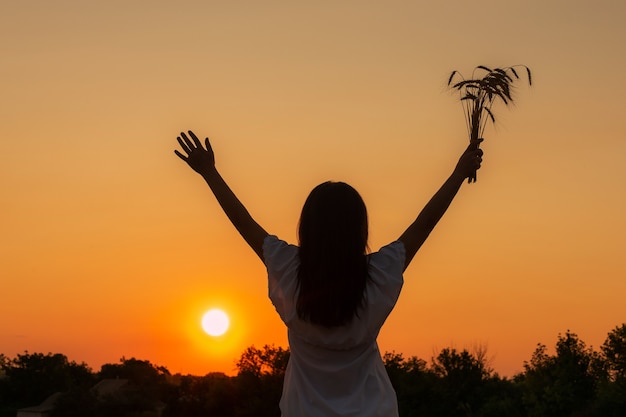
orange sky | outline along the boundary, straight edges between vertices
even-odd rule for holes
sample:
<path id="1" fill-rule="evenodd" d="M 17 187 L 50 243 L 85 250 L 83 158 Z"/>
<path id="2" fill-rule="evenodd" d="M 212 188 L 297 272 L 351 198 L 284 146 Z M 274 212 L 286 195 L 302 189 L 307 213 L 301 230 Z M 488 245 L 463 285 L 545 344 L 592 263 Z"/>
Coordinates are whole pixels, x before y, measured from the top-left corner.
<path id="1" fill-rule="evenodd" d="M 312 186 L 329 179 L 348 181 L 360 191 L 369 207 L 372 249 L 397 238 L 451 171 L 467 139 L 460 104 L 445 88 L 448 74 L 455 69 L 468 74 L 475 65 L 529 65 L 535 75 L 532 89 L 520 83 L 515 108 L 494 107 L 499 124 L 487 127 L 484 163 L 476 184 L 464 186 L 453 205 L 407 271 L 404 290 L 378 341 L 382 349 L 428 359 L 441 348 L 487 345 L 495 371 L 508 376 L 520 371 L 538 342 L 553 346 L 559 332 L 574 331 L 589 345 L 600 346 L 609 331 L 625 321 L 626 233 L 626 122 L 623 113 L 626 3 L 615 1 L 502 2 L 479 0 L 471 2 L 357 1 L 297 3 L 285 1 L 15 2 L 3 5 L 0 20 L 1 57 L 0 132 L 3 159 L 0 168 L 0 280 L 0 352 L 10 356 L 23 352 L 61 352 L 96 369 L 123 356 L 150 360 L 175 372 L 202 374 L 211 371 L 233 372 L 235 360 L 248 345 L 286 344 L 286 332 L 267 297 L 264 267 L 231 227 L 201 179 L 174 156 L 175 136 L 184 128 L 212 138 L 221 172 L 265 229 L 292 242 L 301 205 Z M 232 331 L 218 339 L 201 334 L 200 322 L 203 311 L 219 306 L 231 313 Z"/>

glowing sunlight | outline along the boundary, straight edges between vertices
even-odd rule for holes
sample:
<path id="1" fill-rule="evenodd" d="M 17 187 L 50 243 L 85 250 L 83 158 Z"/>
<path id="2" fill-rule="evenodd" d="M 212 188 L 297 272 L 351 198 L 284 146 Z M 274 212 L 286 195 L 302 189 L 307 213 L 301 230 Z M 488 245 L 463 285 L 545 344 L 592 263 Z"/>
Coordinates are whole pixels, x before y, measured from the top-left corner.
<path id="1" fill-rule="evenodd" d="M 219 309 L 213 309 L 208 311 L 203 315 L 201 323 L 203 329 L 208 335 L 213 336 L 221 336 L 228 330 L 230 323 L 228 315 L 223 311 Z"/>

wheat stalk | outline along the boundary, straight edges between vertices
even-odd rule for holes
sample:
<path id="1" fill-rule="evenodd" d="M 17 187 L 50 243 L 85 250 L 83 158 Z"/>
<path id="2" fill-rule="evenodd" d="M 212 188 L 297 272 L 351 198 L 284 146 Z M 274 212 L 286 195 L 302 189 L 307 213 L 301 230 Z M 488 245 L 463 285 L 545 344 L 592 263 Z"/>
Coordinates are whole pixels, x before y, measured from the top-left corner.
<path id="1" fill-rule="evenodd" d="M 523 65 L 492 69 L 488 67 L 480 65 L 473 70 L 471 79 L 466 79 L 456 70 L 452 72 L 448 80 L 448 87 L 459 92 L 470 140 L 478 149 L 479 143 L 478 139 L 482 136 L 488 120 L 494 123 L 495 119 L 492 109 L 494 102 L 498 99 L 507 105 L 513 102 L 512 89 L 514 81 L 520 78 L 515 68 L 521 67 L 526 70 L 529 85 L 532 85 L 532 77 L 530 69 Z M 469 182 L 476 182 L 476 173 L 469 177 Z M 478 72 L 485 72 L 481 79 L 476 76 Z M 454 83 L 456 79 L 461 79 Z"/>

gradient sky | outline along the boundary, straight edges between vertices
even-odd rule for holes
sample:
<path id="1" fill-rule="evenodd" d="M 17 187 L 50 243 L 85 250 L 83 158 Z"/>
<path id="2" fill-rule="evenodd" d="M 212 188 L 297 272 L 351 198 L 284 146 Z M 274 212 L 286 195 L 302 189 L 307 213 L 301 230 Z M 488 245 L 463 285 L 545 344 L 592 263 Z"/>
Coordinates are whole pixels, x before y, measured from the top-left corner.
<path id="1" fill-rule="evenodd" d="M 626 258 L 622 253 L 626 245 L 626 119 L 624 112 L 626 57 L 626 3 L 620 0 L 479 1 L 411 1 L 178 1 L 4 1 L 0 7 L 0 140 L 3 148 L 0 169 L 0 353 L 59 352 L 98 371 L 102 363 L 117 363 L 122 356 L 149 360 L 172 371 L 201 375 L 210 371 L 234 372 L 234 362 L 248 345 L 287 345 L 286 332 L 266 295 L 265 269 L 228 222 L 203 181 L 173 154 L 177 133 L 188 128 L 211 138 L 221 173 L 265 229 L 293 243 L 300 208 L 311 187 L 328 179 L 347 181 L 360 191 L 369 207 L 372 249 L 396 239 L 446 178 L 468 141 L 458 97 L 446 90 L 447 77 L 453 69 L 468 75 L 476 65 L 501 66 L 524 64 L 533 69 L 533 87 L 519 82 L 515 107 L 493 107 L 498 123 L 485 131 L 484 162 L 476 184 L 466 185 L 407 271 L 403 293 L 379 338 L 380 349 L 429 359 L 442 348 L 486 346 L 496 372 L 510 376 L 521 370 L 539 342 L 553 347 L 559 333 L 570 330 L 597 349 L 609 331 L 626 321 Z M 218 339 L 201 333 L 201 313 L 216 306 L 231 314 L 232 330 Z"/>

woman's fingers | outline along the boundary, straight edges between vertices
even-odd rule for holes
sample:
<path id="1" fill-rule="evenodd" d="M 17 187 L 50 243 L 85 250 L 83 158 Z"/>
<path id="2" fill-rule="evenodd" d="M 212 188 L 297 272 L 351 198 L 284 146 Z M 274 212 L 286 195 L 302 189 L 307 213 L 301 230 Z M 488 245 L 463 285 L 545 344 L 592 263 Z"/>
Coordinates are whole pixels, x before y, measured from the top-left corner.
<path id="1" fill-rule="evenodd" d="M 188 154 L 192 153 L 191 152 L 191 150 L 187 144 L 179 137 L 177 137 L 177 140 L 182 149 Z"/>
<path id="2" fill-rule="evenodd" d="M 182 131 L 176 139 L 185 154 L 177 150 L 174 151 L 176 155 L 185 161 L 188 162 L 193 153 L 194 154 L 199 155 L 200 151 L 207 151 L 212 154 L 209 141 L 208 137 L 205 140 L 206 150 L 203 146 L 201 142 L 195 134 L 189 129 L 188 134 Z"/>
<path id="3" fill-rule="evenodd" d="M 177 150 L 175 150 L 174 153 L 180 158 L 184 161 L 187 161 L 188 158 L 182 154 Z"/>
<path id="4" fill-rule="evenodd" d="M 192 142 L 187 136 L 184 132 L 181 132 L 181 136 L 190 151 L 195 149 L 196 147 Z"/>
<path id="5" fill-rule="evenodd" d="M 202 147 L 201 143 L 195 134 L 190 130 L 188 132 L 191 137 L 192 137 L 194 144 L 195 142 L 196 147 L 200 148 Z"/>
<path id="6" fill-rule="evenodd" d="M 476 162 L 479 168 L 482 161 L 482 159 L 483 151 L 479 149 L 475 156 Z"/>

